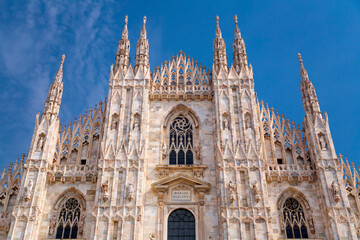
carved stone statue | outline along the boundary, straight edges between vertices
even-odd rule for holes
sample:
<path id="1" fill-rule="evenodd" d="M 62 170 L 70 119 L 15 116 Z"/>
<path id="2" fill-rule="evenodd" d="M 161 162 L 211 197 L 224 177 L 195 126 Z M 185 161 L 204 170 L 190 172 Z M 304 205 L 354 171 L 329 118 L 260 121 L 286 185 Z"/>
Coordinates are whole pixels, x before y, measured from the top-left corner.
<path id="1" fill-rule="evenodd" d="M 54 234 L 56 228 L 57 222 L 57 215 L 55 214 L 51 217 L 50 222 L 49 229 L 49 233 L 50 235 Z"/>
<path id="2" fill-rule="evenodd" d="M 112 119 L 111 126 L 111 130 L 115 129 L 116 130 L 118 126 L 118 124 L 117 117 L 113 116 Z"/>
<path id="3" fill-rule="evenodd" d="M 332 191 L 333 197 L 334 197 L 334 201 L 337 202 L 340 200 L 340 191 L 339 186 L 334 180 L 330 186 L 329 186 Z"/>
<path id="4" fill-rule="evenodd" d="M 101 189 L 102 187 L 102 192 L 103 196 L 102 197 L 104 201 L 107 201 L 109 198 L 109 182 L 107 179 L 103 184 L 102 182 Z"/>
<path id="5" fill-rule="evenodd" d="M 224 118 L 223 123 L 224 130 L 228 130 L 229 128 L 229 124 L 227 118 Z"/>
<path id="6" fill-rule="evenodd" d="M 229 199 L 230 203 L 233 203 L 235 201 L 236 197 L 236 187 L 234 183 L 230 180 L 228 186 L 229 186 L 229 190 L 230 194 Z"/>
<path id="7" fill-rule="evenodd" d="M 127 197 L 128 201 L 132 201 L 134 197 L 134 187 L 132 183 L 130 183 L 127 188 Z"/>
<path id="8" fill-rule="evenodd" d="M 251 128 L 251 120 L 249 115 L 246 115 L 245 118 L 245 129 L 247 129 Z"/>
<path id="9" fill-rule="evenodd" d="M 258 202 L 260 201 L 260 192 L 258 184 L 256 180 L 254 180 L 252 184 L 252 185 L 254 196 L 255 201 Z"/>
<path id="10" fill-rule="evenodd" d="M 85 221 L 85 217 L 86 216 L 82 215 L 79 221 L 78 226 L 78 230 L 80 235 L 82 235 L 84 230 Z"/>
<path id="11" fill-rule="evenodd" d="M 142 217 L 141 213 L 138 213 L 137 217 L 137 221 L 141 222 Z"/>
<path id="12" fill-rule="evenodd" d="M 327 145 L 324 135 L 320 135 L 319 138 L 319 139 L 321 150 L 327 150 Z"/>
<path id="13" fill-rule="evenodd" d="M 162 145 L 162 155 L 164 159 L 167 157 L 168 153 L 168 148 L 166 143 L 164 142 Z"/>
<path id="14" fill-rule="evenodd" d="M 315 231 L 314 222 L 312 217 L 310 217 L 308 223 L 309 223 L 309 227 L 312 234 L 313 233 L 314 235 Z"/>
<path id="15" fill-rule="evenodd" d="M 195 145 L 194 152 L 195 150 L 195 155 L 197 160 L 200 160 L 201 156 L 201 151 L 202 147 L 199 143 L 196 147 Z"/>
<path id="16" fill-rule="evenodd" d="M 33 183 L 32 180 L 29 180 L 27 184 L 24 189 L 24 199 L 25 201 L 29 201 L 30 200 L 31 192 L 33 187 Z"/>
<path id="17" fill-rule="evenodd" d="M 137 132 L 140 131 L 139 120 L 136 118 L 135 118 L 133 126 L 133 131 Z"/>
<path id="18" fill-rule="evenodd" d="M 40 134 L 38 139 L 36 147 L 36 151 L 40 152 L 41 151 L 43 150 L 45 137 L 43 134 Z"/>

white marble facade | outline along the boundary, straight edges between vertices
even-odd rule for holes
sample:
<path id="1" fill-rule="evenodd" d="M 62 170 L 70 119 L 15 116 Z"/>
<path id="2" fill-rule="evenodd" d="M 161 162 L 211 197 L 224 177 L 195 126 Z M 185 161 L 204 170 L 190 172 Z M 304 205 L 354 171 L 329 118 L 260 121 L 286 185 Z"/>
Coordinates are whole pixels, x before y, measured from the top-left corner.
<path id="1" fill-rule="evenodd" d="M 129 64 L 130 48 L 126 16 L 124 29 L 117 50 L 115 65 L 111 67 L 108 96 L 105 100 L 76 118 L 74 122 L 60 129 L 59 116 L 63 88 L 62 84 L 64 55 L 54 81 L 50 87 L 43 113 L 37 115 L 32 142 L 28 154 L 4 170 L 1 180 L 0 205 L 0 238 L 9 240 L 32 239 L 120 239 L 124 240 L 147 239 L 182 239 L 172 237 L 174 224 L 170 218 L 179 209 L 186 213 L 194 229 L 187 239 L 285 239 L 299 237 L 312 239 L 357 239 L 360 235 L 359 212 L 358 173 L 354 166 L 337 156 L 331 136 L 327 114 L 321 112 L 313 84 L 309 79 L 300 55 L 301 89 L 305 115 L 302 128 L 256 98 L 252 68 L 248 63 L 244 40 L 241 36 L 236 17 L 233 45 L 233 64 L 228 65 L 225 45 L 217 16 L 212 70 L 208 69 L 181 52 L 150 72 L 149 45 L 144 21 L 136 48 L 134 68 Z"/>

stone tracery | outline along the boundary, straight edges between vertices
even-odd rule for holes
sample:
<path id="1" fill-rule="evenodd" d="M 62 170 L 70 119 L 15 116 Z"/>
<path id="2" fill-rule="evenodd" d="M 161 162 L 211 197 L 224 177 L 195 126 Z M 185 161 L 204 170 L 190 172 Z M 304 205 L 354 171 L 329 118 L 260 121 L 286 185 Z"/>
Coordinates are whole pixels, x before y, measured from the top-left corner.
<path id="1" fill-rule="evenodd" d="M 193 136 L 193 127 L 187 118 L 182 115 L 176 117 L 170 127 L 169 148 L 169 164 L 193 164 L 194 149 L 193 144 L 194 141 Z"/>

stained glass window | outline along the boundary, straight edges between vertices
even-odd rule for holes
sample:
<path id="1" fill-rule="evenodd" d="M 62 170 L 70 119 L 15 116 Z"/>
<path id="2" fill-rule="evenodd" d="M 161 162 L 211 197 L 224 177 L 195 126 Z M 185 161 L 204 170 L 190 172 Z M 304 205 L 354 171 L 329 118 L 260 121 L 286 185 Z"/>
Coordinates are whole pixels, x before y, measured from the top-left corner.
<path id="1" fill-rule="evenodd" d="M 175 118 L 170 128 L 170 139 L 169 147 L 170 145 L 169 164 L 193 164 L 193 129 L 191 124 L 187 118 L 181 115 Z"/>
<path id="2" fill-rule="evenodd" d="M 304 213 L 303 208 L 299 202 L 296 199 L 292 198 L 288 198 L 285 202 L 283 206 L 283 215 L 285 226 L 286 237 L 290 239 L 296 238 L 297 239 L 309 239 L 308 234 L 305 217 Z"/>
<path id="3" fill-rule="evenodd" d="M 171 213 L 168 219 L 168 240 L 195 240 L 196 238 L 195 227 L 195 218 L 193 214 L 189 211 L 185 209 L 177 209 Z"/>
<path id="4" fill-rule="evenodd" d="M 57 224 L 56 237 L 56 239 L 76 239 L 78 234 L 78 225 L 80 217 L 81 211 L 81 209 L 80 204 L 78 200 L 74 198 L 69 198 L 62 206 L 59 216 Z"/>

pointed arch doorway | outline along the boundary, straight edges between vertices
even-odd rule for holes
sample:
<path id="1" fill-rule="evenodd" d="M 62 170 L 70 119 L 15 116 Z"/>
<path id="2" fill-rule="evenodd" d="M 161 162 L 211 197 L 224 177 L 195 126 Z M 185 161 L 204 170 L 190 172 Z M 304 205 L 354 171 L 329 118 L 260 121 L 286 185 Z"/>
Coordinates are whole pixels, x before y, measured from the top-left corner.
<path id="1" fill-rule="evenodd" d="M 171 213 L 168 218 L 168 240 L 195 240 L 196 238 L 195 222 L 195 218 L 193 214 L 189 211 L 185 209 L 177 209 L 172 212 Z"/>

